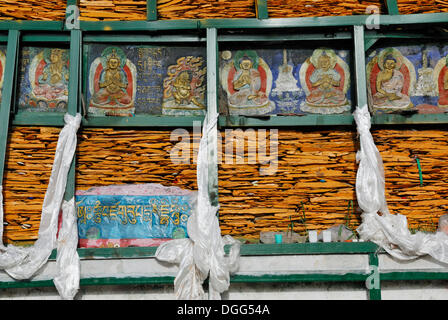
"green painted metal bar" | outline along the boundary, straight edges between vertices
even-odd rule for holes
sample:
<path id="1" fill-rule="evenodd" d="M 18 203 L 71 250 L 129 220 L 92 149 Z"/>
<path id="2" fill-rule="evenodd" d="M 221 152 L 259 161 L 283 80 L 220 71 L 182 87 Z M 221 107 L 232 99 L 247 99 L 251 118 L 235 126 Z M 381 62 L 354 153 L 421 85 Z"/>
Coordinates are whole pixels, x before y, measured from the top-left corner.
<path id="1" fill-rule="evenodd" d="M 367 274 L 359 273 L 331 274 L 332 273 L 312 273 L 310 274 L 274 274 L 252 275 L 238 275 L 240 274 L 231 275 L 230 280 L 231 283 L 277 283 L 312 282 L 364 282 L 368 276 Z M 172 285 L 174 281 L 175 276 L 155 276 L 153 277 L 114 277 L 86 278 L 80 279 L 80 286 L 119 285 Z M 448 280 L 448 273 L 444 272 L 428 272 L 402 271 L 398 272 L 381 273 L 381 279 L 389 281 L 425 281 Z M 25 288 L 54 287 L 54 280 L 23 280 L 21 281 L 16 281 L 0 282 L 0 289 Z"/>
<path id="2" fill-rule="evenodd" d="M 0 183 L 3 183 L 3 177 L 5 164 L 5 160 L 11 112 L 12 107 L 14 103 L 14 94 L 16 79 L 16 68 L 18 56 L 20 36 L 20 31 L 14 30 L 10 30 L 8 36 L 8 42 L 6 54 L 2 94 L 2 98 L 0 106 Z"/>
<path id="3" fill-rule="evenodd" d="M 67 106 L 69 114 L 75 116 L 78 110 L 79 96 L 79 90 L 78 92 L 79 85 L 80 65 L 82 42 L 82 34 L 80 30 L 72 30 L 70 33 L 70 71 L 69 69 L 70 74 L 68 86 L 68 102 Z"/>
<path id="4" fill-rule="evenodd" d="M 448 123 L 448 113 L 444 113 L 440 114 L 412 114 L 408 115 L 400 114 L 394 114 L 372 115 L 372 124 L 377 125 L 384 125 L 407 124 L 429 124 Z"/>
<path id="5" fill-rule="evenodd" d="M 435 32 L 427 33 L 405 32 L 389 32 L 385 33 L 381 32 L 371 32 L 371 31 L 365 33 L 365 39 L 380 39 L 384 38 L 389 39 L 425 39 L 437 40 L 444 39 L 448 38 L 448 34 L 434 33 Z"/>
<path id="6" fill-rule="evenodd" d="M 400 14 L 399 11 L 397 0 L 386 0 L 386 4 L 389 16 L 390 15 L 398 15 Z"/>
<path id="7" fill-rule="evenodd" d="M 127 127 L 131 126 L 138 127 L 193 127 L 194 122 L 197 121 L 203 122 L 204 116 L 168 116 L 146 115 L 136 115 L 132 117 L 119 117 L 97 116 L 93 116 L 89 115 L 87 119 L 83 119 L 82 123 L 84 127 Z"/>
<path id="8" fill-rule="evenodd" d="M 297 282 L 361 282 L 365 281 L 368 275 L 361 273 L 346 273 L 342 274 L 320 273 L 304 273 L 302 274 L 274 274 L 252 275 L 233 275 L 229 278 L 231 283 L 274 283 Z"/>
<path id="9" fill-rule="evenodd" d="M 213 28 L 207 30 L 207 110 L 209 121 L 215 119 L 218 115 L 218 52 L 217 29 Z M 218 132 L 217 127 L 208 133 L 208 190 L 212 205 L 218 206 L 219 202 L 218 197 L 219 192 L 218 181 L 218 159 L 217 138 Z"/>
<path id="10" fill-rule="evenodd" d="M 168 44 L 177 43 L 187 43 L 191 42 L 200 43 L 204 42 L 205 44 L 206 39 L 195 35 L 180 34 L 178 35 L 151 35 L 137 34 L 127 35 L 116 34 L 102 33 L 100 34 L 85 35 L 83 38 L 83 43 L 88 43 L 92 42 L 99 43 L 117 42 L 130 43 L 170 43 Z"/>
<path id="11" fill-rule="evenodd" d="M 397 272 L 381 272 L 381 281 L 417 281 L 438 280 L 448 280 L 448 272 L 440 272 L 418 271 L 408 271 L 404 272 L 401 271 Z"/>
<path id="12" fill-rule="evenodd" d="M 80 21 L 81 30 L 86 31 L 152 31 L 175 30 L 197 30 L 200 26 L 199 20 L 195 20 L 179 19 L 180 20 L 148 21 Z"/>
<path id="13" fill-rule="evenodd" d="M 275 255 L 288 255 L 323 254 L 340 254 L 363 253 L 372 253 L 378 251 L 378 246 L 371 242 L 333 242 L 331 243 L 305 243 L 283 244 L 258 244 L 242 245 L 240 252 L 242 256 L 252 256 Z"/>
<path id="14" fill-rule="evenodd" d="M 22 43 L 31 42 L 65 42 L 69 43 L 70 41 L 70 35 L 66 34 L 58 34 L 52 33 L 54 34 L 23 34 L 22 39 L 21 38 Z"/>
<path id="15" fill-rule="evenodd" d="M 331 254 L 359 254 L 384 253 L 377 245 L 371 242 L 337 242 L 325 243 L 319 242 L 317 243 L 303 243 L 281 244 L 243 244 L 240 248 L 240 256 L 258 256 L 281 255 L 308 255 Z M 157 247 L 128 247 L 124 248 L 78 248 L 78 254 L 81 260 L 96 259 L 112 259 L 135 258 L 149 258 L 154 257 Z M 57 258 L 55 249 L 48 260 L 54 260 Z M 225 251 L 228 255 L 230 246 L 225 246 Z"/>
<path id="16" fill-rule="evenodd" d="M 368 50 L 380 39 L 376 38 L 368 38 L 370 39 L 365 38 L 364 47 L 364 49 L 367 53 L 367 49 Z"/>
<path id="17" fill-rule="evenodd" d="M 365 42 L 364 35 L 364 26 L 358 25 L 354 27 L 354 43 L 355 67 L 356 89 L 357 107 L 360 108 L 367 106 L 367 88 L 366 84 L 367 79 L 366 74 L 365 50 L 364 46 Z"/>
<path id="18" fill-rule="evenodd" d="M 60 127 L 64 126 L 63 113 L 57 113 L 53 112 L 43 113 L 34 112 L 18 111 L 14 116 L 12 120 L 12 125 L 23 126 L 49 126 Z"/>
<path id="19" fill-rule="evenodd" d="M 147 2 L 147 21 L 156 21 L 158 17 L 157 16 L 157 0 L 146 0 Z"/>
<path id="20" fill-rule="evenodd" d="M 280 127 L 305 126 L 349 126 L 354 124 L 354 120 L 352 114 L 338 115 L 326 115 L 308 114 L 301 116 L 271 116 L 261 117 L 233 116 L 220 116 L 219 121 L 220 127 Z"/>
<path id="21" fill-rule="evenodd" d="M 144 21 L 80 21 L 80 29 L 84 31 L 137 31 L 141 30 L 150 31 L 173 30 L 192 30 L 200 28 L 204 29 L 211 28 L 226 28 L 230 29 L 253 28 L 282 28 L 299 27 L 303 28 L 314 27 L 321 27 L 365 25 L 368 18 L 368 15 L 356 15 L 352 16 L 305 17 L 301 18 L 249 19 L 207 19 L 197 20 L 191 19 Z M 426 14 L 392 15 L 380 15 L 381 23 L 383 25 L 422 24 L 446 24 L 448 20 L 448 13 L 428 13 Z M 14 21 L 0 21 L 0 30 L 12 30 L 57 31 L 64 30 L 64 22 L 60 21 L 26 21 L 16 20 Z"/>
<path id="22" fill-rule="evenodd" d="M 21 30 L 26 31 L 24 30 L 35 31 L 59 31 L 63 30 L 64 23 L 61 21 L 42 21 L 20 20 L 15 20 L 13 21 L 9 20 L 7 21 L 0 21 L 0 30 Z"/>
<path id="23" fill-rule="evenodd" d="M 353 115 L 310 115 L 303 116 L 280 116 L 262 117 L 228 116 L 219 116 L 219 125 L 221 128 L 256 127 L 295 127 L 299 126 L 303 127 L 310 126 L 350 126 L 354 124 Z M 121 117 L 90 116 L 82 121 L 83 127 L 159 127 L 164 128 L 183 127 L 187 128 L 192 127 L 195 121 L 203 121 L 204 117 L 200 116 L 183 116 L 174 117 L 151 115 L 138 115 L 129 118 Z M 448 123 L 448 113 L 442 114 L 415 114 L 410 116 L 395 114 L 372 115 L 372 124 L 377 125 L 422 124 L 444 124 Z M 64 125 L 62 113 L 42 113 L 19 111 L 12 120 L 12 125 L 33 125 L 54 126 L 58 127 Z"/>
<path id="24" fill-rule="evenodd" d="M 260 19 L 208 19 L 200 21 L 200 28 L 214 28 L 241 29 L 264 28 L 295 28 L 293 27 L 307 28 L 347 26 L 364 25 L 368 24 L 369 15 L 357 15 L 353 16 L 339 16 L 317 17 L 289 18 L 281 18 L 258 20 Z M 392 15 L 380 15 L 381 25 L 425 24 L 435 24 L 437 23 L 446 24 L 448 20 L 448 13 L 427 13 L 429 14 Z"/>
<path id="25" fill-rule="evenodd" d="M 353 39 L 353 34 L 350 32 L 344 32 L 324 33 L 310 33 L 290 34 L 286 33 L 276 34 L 251 34 L 229 35 L 218 35 L 218 42 L 245 42 L 249 41 L 260 42 L 283 41 L 317 41 L 340 40 L 348 40 Z"/>
<path id="26" fill-rule="evenodd" d="M 259 19 L 268 19 L 269 17 L 268 11 L 267 0 L 256 0 L 255 9 L 256 7 L 256 17 Z"/>
<path id="27" fill-rule="evenodd" d="M 157 247 L 130 247 L 126 248 L 81 248 L 77 249 L 80 259 L 113 259 L 136 258 L 149 258 L 154 257 L 157 249 Z M 54 251 L 50 257 L 50 259 L 56 259 L 56 252 Z"/>
<path id="28" fill-rule="evenodd" d="M 82 39 L 82 35 L 80 30 L 71 30 L 70 53 L 70 63 L 69 70 L 70 74 L 68 86 L 68 97 L 67 110 L 68 114 L 75 116 L 78 111 L 79 98 L 80 76 L 80 63 L 81 57 Z M 74 197 L 75 191 L 75 171 L 76 155 L 74 155 L 68 174 L 64 200 L 69 201 Z"/>
<path id="29" fill-rule="evenodd" d="M 373 273 L 368 277 L 373 277 L 373 284 L 371 281 L 370 286 L 372 287 L 368 288 L 368 295 L 370 300 L 381 300 L 381 286 L 379 270 L 379 261 L 377 253 L 376 252 L 374 253 L 370 253 L 369 256 L 369 264 L 372 269 Z"/>

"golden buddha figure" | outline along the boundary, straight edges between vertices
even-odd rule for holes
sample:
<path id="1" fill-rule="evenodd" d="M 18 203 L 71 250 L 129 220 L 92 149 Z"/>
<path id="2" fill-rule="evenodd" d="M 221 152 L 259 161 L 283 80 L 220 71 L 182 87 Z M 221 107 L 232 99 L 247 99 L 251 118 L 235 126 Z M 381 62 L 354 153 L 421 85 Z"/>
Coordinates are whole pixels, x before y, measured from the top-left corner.
<path id="1" fill-rule="evenodd" d="M 122 61 L 114 48 L 111 54 L 108 55 L 106 59 L 105 68 L 99 76 L 98 89 L 93 95 L 91 101 L 91 106 L 98 108 L 102 108 L 111 109 L 125 107 L 132 103 L 132 99 L 127 91 L 128 85 L 128 81 L 122 65 Z"/>

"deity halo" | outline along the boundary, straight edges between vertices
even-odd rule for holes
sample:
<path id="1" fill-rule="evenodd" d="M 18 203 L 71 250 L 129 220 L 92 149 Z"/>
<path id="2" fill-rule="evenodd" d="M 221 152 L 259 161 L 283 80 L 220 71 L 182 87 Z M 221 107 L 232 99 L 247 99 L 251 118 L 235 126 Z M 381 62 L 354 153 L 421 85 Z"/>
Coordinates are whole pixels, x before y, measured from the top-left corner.
<path id="1" fill-rule="evenodd" d="M 400 51 L 394 48 L 389 48 L 385 49 L 379 54 L 378 59 L 378 65 L 381 70 L 385 69 L 384 68 L 384 64 L 387 57 L 391 56 L 395 59 L 396 63 L 395 69 L 398 70 L 400 69 L 403 63 L 403 56 Z"/>
<path id="2" fill-rule="evenodd" d="M 325 48 L 315 49 L 310 59 L 311 62 L 317 69 L 318 65 L 318 61 L 321 56 L 325 54 L 326 55 L 330 58 L 330 68 L 334 68 L 337 62 L 337 56 L 334 50 Z"/>
<path id="3" fill-rule="evenodd" d="M 51 53 L 55 51 L 61 54 L 61 60 L 65 62 L 67 62 L 68 59 L 67 50 L 58 48 L 45 48 L 43 51 L 43 58 L 47 64 L 48 63 L 52 62 L 50 60 Z"/>
<path id="4" fill-rule="evenodd" d="M 236 70 L 239 70 L 240 68 L 240 63 L 243 58 L 249 58 L 252 62 L 253 63 L 252 68 L 257 69 L 259 64 L 258 57 L 257 53 L 253 50 L 239 50 L 241 51 L 237 51 L 233 59 Z"/>
<path id="5" fill-rule="evenodd" d="M 103 66 L 103 67 L 107 66 L 107 63 L 111 56 L 115 55 L 119 60 L 120 62 L 120 67 L 123 68 L 126 64 L 127 59 L 125 54 L 123 50 L 121 48 L 115 47 L 109 47 L 105 49 L 104 49 L 101 55 L 101 62 Z"/>

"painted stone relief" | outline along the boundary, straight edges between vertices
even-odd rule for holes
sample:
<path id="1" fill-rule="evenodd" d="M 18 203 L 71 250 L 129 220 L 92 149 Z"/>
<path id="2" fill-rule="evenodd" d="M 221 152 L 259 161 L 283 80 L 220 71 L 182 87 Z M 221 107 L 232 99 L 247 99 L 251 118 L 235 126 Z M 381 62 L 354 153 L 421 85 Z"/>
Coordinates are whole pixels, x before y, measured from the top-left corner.
<path id="1" fill-rule="evenodd" d="M 232 60 L 229 54 L 230 62 L 223 68 L 222 73 L 221 82 L 228 96 L 228 104 L 231 113 L 243 115 L 256 115 L 269 113 L 275 109 L 275 104 L 269 100 L 269 96 L 272 85 L 272 74 L 269 67 L 263 59 L 253 50 L 237 51 Z"/>
<path id="2" fill-rule="evenodd" d="M 203 115 L 206 109 L 205 100 L 206 69 L 204 66 L 204 58 L 190 56 L 178 58 L 175 65 L 168 66 L 167 75 L 163 82 L 163 98 L 162 113 L 165 115 Z"/>
<path id="3" fill-rule="evenodd" d="M 89 111 L 94 114 L 118 116 L 129 116 L 134 114 L 135 109 L 134 105 L 136 86 L 136 67 L 126 56 L 122 49 L 116 47 L 109 47 L 104 49 L 100 56 L 94 60 L 90 68 L 89 83 L 89 90 L 91 97 L 89 107 Z"/>
<path id="4" fill-rule="evenodd" d="M 22 110 L 43 112 L 41 111 L 65 112 L 67 108 L 68 94 L 69 68 L 69 53 L 67 49 L 57 48 L 47 48 L 25 47 L 22 51 L 22 56 L 20 69 L 19 100 L 18 107 Z"/>
<path id="5" fill-rule="evenodd" d="M 140 114 L 167 115 L 204 115 L 206 107 L 206 78 L 205 49 L 200 47 L 167 47 L 123 46 L 92 45 L 88 47 L 89 66 L 87 96 L 89 114 L 112 116 L 132 116 Z"/>
<path id="6" fill-rule="evenodd" d="M 373 50 L 368 57 L 367 70 L 367 78 L 368 98 L 370 110 L 375 114 L 384 113 L 441 113 L 446 111 L 447 105 L 448 76 L 445 78 L 447 67 L 448 46 L 442 46 L 434 44 L 401 46 L 381 48 Z"/>
<path id="7" fill-rule="evenodd" d="M 319 49 L 273 49 L 222 51 L 220 55 L 220 85 L 225 97 L 220 102 L 220 111 L 235 115 L 247 115 L 302 114 L 334 114 L 347 112 L 351 111 L 350 84 L 349 55 L 348 50 L 336 50 L 325 48 Z"/>
<path id="8" fill-rule="evenodd" d="M 324 114 L 341 113 L 350 111 L 351 107 L 346 95 L 350 82 L 348 65 L 330 49 L 319 49 L 314 51 L 312 56 L 304 62 L 300 70 L 302 85 L 306 93 L 305 103 L 301 107 L 302 111 Z"/>

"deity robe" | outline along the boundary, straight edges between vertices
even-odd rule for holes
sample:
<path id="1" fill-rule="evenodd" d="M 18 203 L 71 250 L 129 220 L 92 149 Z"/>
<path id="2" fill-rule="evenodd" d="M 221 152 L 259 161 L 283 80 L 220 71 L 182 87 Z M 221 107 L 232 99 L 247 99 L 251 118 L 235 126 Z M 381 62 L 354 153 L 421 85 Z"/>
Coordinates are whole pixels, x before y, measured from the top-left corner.
<path id="1" fill-rule="evenodd" d="M 440 73 L 439 78 L 439 103 L 438 101 L 439 106 L 444 107 L 448 107 L 448 67 L 444 67 Z"/>
<path id="2" fill-rule="evenodd" d="M 269 101 L 265 93 L 260 91 L 261 85 L 261 77 L 259 71 L 254 69 L 250 69 L 250 84 L 247 84 L 240 88 L 234 93 L 229 97 L 229 101 L 230 105 L 237 106 L 241 107 L 242 106 L 254 107 L 266 105 Z M 235 75 L 232 82 L 233 83 L 239 79 L 244 71 L 241 68 Z M 250 96 L 256 96 L 255 98 L 249 99 Z"/>
<path id="3" fill-rule="evenodd" d="M 346 96 L 344 94 L 341 88 L 333 85 L 325 86 L 325 87 L 321 85 L 316 87 L 311 88 L 310 93 L 306 99 L 307 104 L 311 106 L 322 107 L 335 107 L 345 105 L 347 102 Z M 314 70 L 309 79 L 312 84 L 313 84 L 321 80 L 326 76 L 330 77 L 334 81 L 341 81 L 341 76 L 336 70 L 332 69 L 325 71 L 321 69 Z"/>
<path id="4" fill-rule="evenodd" d="M 51 64 L 46 64 L 43 69 L 43 73 L 39 76 L 36 85 L 33 90 L 33 94 L 38 98 L 42 98 L 48 100 L 56 100 L 62 97 L 67 95 L 68 85 L 68 80 L 67 82 L 68 74 L 68 68 L 64 65 L 61 70 L 60 74 L 52 75 Z M 52 80 L 52 76 L 58 77 L 57 81 Z M 45 74 L 46 78 L 44 79 Z"/>
<path id="5" fill-rule="evenodd" d="M 390 100 L 385 96 L 379 92 L 375 93 L 373 97 L 373 108 L 381 108 L 402 109 L 407 108 L 411 106 L 411 101 L 409 96 L 402 93 L 402 91 L 404 84 L 404 77 L 402 73 L 398 70 L 394 70 L 393 75 L 390 80 L 386 81 L 382 83 L 381 88 L 383 90 L 387 93 L 394 93 L 399 99 L 394 100 Z"/>
<path id="6" fill-rule="evenodd" d="M 132 102 L 132 98 L 128 94 L 125 88 L 120 88 L 115 92 L 111 92 L 107 87 L 103 87 L 96 91 L 92 97 L 91 101 L 97 108 L 102 106 L 106 107 L 111 106 L 123 107 L 128 105 Z M 109 73 L 107 69 L 103 70 L 100 76 L 100 83 L 103 83 L 109 80 L 112 80 L 112 83 L 124 83 L 127 88 L 128 82 L 124 71 L 120 70 L 116 73 Z"/>

